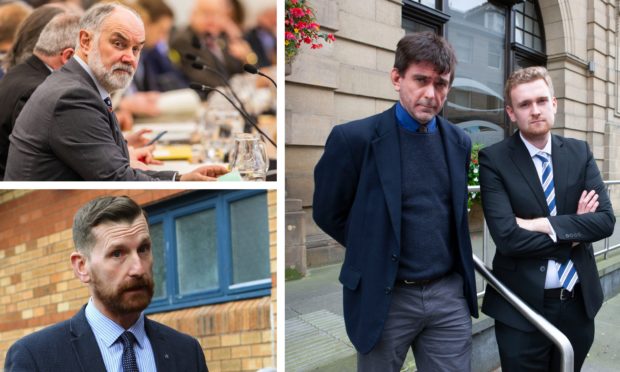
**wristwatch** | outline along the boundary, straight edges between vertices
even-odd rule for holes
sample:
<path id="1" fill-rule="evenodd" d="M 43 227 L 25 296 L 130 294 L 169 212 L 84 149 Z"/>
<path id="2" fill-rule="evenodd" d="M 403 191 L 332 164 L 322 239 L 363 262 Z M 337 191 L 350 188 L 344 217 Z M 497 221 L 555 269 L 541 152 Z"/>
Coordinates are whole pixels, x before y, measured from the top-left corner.
<path id="1" fill-rule="evenodd" d="M 181 177 L 182 175 L 178 172 L 176 173 L 175 173 L 174 177 L 174 181 L 177 182 L 181 181 Z"/>

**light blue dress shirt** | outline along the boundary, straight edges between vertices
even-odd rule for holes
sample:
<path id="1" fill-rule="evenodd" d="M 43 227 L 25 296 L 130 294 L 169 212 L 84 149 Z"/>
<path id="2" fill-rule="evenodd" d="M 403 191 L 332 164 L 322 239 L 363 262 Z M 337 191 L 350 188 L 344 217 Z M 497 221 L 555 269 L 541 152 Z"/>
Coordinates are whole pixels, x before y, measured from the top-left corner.
<path id="1" fill-rule="evenodd" d="M 94 334 L 106 368 L 107 372 L 123 372 L 121 361 L 123 350 L 123 346 L 119 338 L 125 329 L 101 313 L 94 304 L 92 298 L 88 302 L 85 311 L 86 318 Z M 156 372 L 156 367 L 153 350 L 144 326 L 144 314 L 142 313 L 137 321 L 127 330 L 133 333 L 136 339 L 136 344 L 134 344 L 134 350 L 139 371 L 144 372 Z"/>

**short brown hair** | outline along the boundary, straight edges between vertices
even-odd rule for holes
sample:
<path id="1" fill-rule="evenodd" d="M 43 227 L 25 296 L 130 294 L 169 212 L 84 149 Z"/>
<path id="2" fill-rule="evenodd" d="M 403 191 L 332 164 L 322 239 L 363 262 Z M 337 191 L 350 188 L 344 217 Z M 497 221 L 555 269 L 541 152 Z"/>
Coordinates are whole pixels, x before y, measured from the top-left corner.
<path id="1" fill-rule="evenodd" d="M 455 53 L 453 48 L 446 39 L 430 31 L 414 33 L 406 35 L 398 42 L 396 52 L 394 66 L 398 71 L 400 75 L 403 75 L 411 64 L 415 64 L 423 62 L 428 62 L 434 65 L 436 70 L 440 74 L 450 72 L 450 84 L 454 79 L 455 69 L 457 61 Z"/>
<path id="2" fill-rule="evenodd" d="M 126 196 L 103 196 L 95 199 L 82 206 L 75 215 L 72 229 L 75 248 L 76 250 L 89 256 L 95 242 L 95 238 L 92 233 L 93 228 L 105 222 L 122 222 L 131 223 L 141 215 L 147 216 L 140 206 L 133 200 Z"/>
<path id="3" fill-rule="evenodd" d="M 511 92 L 516 86 L 541 79 L 548 85 L 552 98 L 554 95 L 554 90 L 551 78 L 546 68 L 542 66 L 531 66 L 523 69 L 515 70 L 510 76 L 505 84 L 504 95 L 505 105 L 512 107 Z"/>
<path id="4" fill-rule="evenodd" d="M 9 42 L 13 42 L 17 30 L 20 25 L 32 11 L 32 7 L 21 1 L 18 1 L 6 4 L 0 4 L 0 43 Z"/>
<path id="5" fill-rule="evenodd" d="M 174 14 L 171 8 L 162 0 L 138 0 L 137 3 L 140 6 L 145 10 L 149 17 L 149 23 L 154 23 L 165 17 L 173 19 L 174 18 Z"/>
<path id="6" fill-rule="evenodd" d="M 11 49 L 5 58 L 4 63 L 5 70 L 23 62 L 31 56 L 35 46 L 42 31 L 49 22 L 57 15 L 66 12 L 66 9 L 53 4 L 47 4 L 36 9 L 22 22 L 15 35 L 15 39 Z"/>

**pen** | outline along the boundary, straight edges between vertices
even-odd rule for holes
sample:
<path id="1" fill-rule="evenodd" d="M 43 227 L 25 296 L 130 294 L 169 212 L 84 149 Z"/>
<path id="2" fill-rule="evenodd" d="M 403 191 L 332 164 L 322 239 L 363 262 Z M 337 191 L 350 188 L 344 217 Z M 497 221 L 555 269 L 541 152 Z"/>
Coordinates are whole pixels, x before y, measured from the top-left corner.
<path id="1" fill-rule="evenodd" d="M 161 132 L 151 140 L 148 142 L 146 146 L 149 146 L 153 144 L 157 141 L 164 135 L 168 132 L 167 131 L 163 131 Z"/>

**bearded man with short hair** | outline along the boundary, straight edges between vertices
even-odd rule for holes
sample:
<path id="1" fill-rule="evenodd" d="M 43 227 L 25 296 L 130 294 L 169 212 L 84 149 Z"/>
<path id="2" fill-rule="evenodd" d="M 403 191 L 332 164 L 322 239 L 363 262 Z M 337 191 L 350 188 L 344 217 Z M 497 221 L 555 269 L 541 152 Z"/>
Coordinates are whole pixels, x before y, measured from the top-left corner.
<path id="1" fill-rule="evenodd" d="M 75 55 L 60 71 L 50 76 L 33 94 L 18 118 L 10 138 L 10 145 L 5 180 L 18 181 L 72 181 L 76 180 L 111 181 L 192 180 L 209 181 L 226 172 L 226 168 L 219 166 L 203 166 L 183 175 L 170 171 L 137 170 L 131 166 L 128 149 L 112 107 L 110 96 L 112 92 L 126 88 L 133 78 L 145 39 L 144 25 L 138 14 L 123 5 L 112 3 L 104 3 L 93 6 L 85 13 L 81 20 Z"/>
<path id="2" fill-rule="evenodd" d="M 87 304 L 72 318 L 34 333 L 19 340 L 9 348 L 5 362 L 5 372 L 27 371 L 49 372 L 62 371 L 103 371 L 114 372 L 187 371 L 206 372 L 207 368 L 202 348 L 196 339 L 146 318 L 142 312 L 149 304 L 154 292 L 151 241 L 147 221 L 143 210 L 131 199 L 125 196 L 104 196 L 90 201 L 76 213 L 73 226 L 73 239 L 76 250 L 70 256 L 74 274 L 83 283 L 88 285 L 91 297 Z"/>

